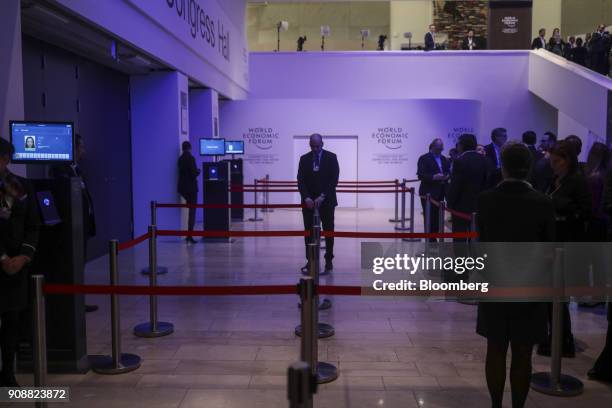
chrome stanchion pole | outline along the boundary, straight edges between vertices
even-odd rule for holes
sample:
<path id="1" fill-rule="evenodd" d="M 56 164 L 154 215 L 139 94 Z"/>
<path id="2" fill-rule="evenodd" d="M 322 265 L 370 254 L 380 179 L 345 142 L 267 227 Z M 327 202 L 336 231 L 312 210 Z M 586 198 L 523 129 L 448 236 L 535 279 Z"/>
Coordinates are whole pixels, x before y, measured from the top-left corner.
<path id="1" fill-rule="evenodd" d="M 438 220 L 438 229 L 441 234 L 445 233 L 445 219 L 446 205 L 446 201 L 441 199 L 439 207 Z M 439 238 L 439 242 L 443 243 L 445 240 L 443 237 Z"/>
<path id="2" fill-rule="evenodd" d="M 412 233 L 416 232 L 415 231 L 415 188 L 411 186 L 410 191 L 410 224 L 409 231 Z M 402 241 L 410 242 L 414 242 L 419 241 L 419 239 L 411 238 L 403 238 Z"/>
<path id="3" fill-rule="evenodd" d="M 431 219 L 431 197 L 429 193 L 427 194 L 426 195 L 424 213 L 424 219 L 425 223 L 424 228 L 425 233 L 431 233 L 431 229 L 430 225 Z M 427 237 L 425 240 L 427 243 L 429 240 Z"/>
<path id="4" fill-rule="evenodd" d="M 302 309 L 301 316 L 302 326 L 304 329 L 301 344 L 301 359 L 309 364 L 311 368 L 312 375 L 316 377 L 318 383 L 327 383 L 335 380 L 338 376 L 338 369 L 332 364 L 318 361 L 318 339 L 315 335 L 316 328 L 320 327 L 318 320 L 318 312 L 317 308 L 318 302 L 317 288 L 318 286 L 315 279 L 311 276 L 309 280 L 303 277 L 301 281 Z M 316 250 L 315 245 L 309 246 L 309 254 L 313 255 Z"/>
<path id="5" fill-rule="evenodd" d="M 112 356 L 97 356 L 90 359 L 93 371 L 100 374 L 121 374 L 136 370 L 140 367 L 141 362 L 141 358 L 137 355 L 121 352 L 121 332 L 120 317 L 119 300 L 117 294 L 111 294 L 111 324 L 112 346 Z M 111 240 L 109 243 L 109 249 L 110 283 L 112 287 L 118 284 L 118 240 Z"/>
<path id="6" fill-rule="evenodd" d="M 258 202 L 258 198 L 257 193 L 258 192 L 257 187 L 258 181 L 256 177 L 254 180 L 254 202 L 255 206 L 257 206 Z M 254 222 L 263 220 L 262 218 L 258 217 L 258 208 L 256 207 L 254 209 L 254 214 L 253 218 L 250 218 L 249 221 L 253 221 Z"/>
<path id="7" fill-rule="evenodd" d="M 151 213 L 150 220 L 150 225 L 157 226 L 157 219 L 156 215 L 157 209 L 157 203 L 154 199 L 150 203 L 150 209 Z M 156 265 L 157 271 L 156 270 L 157 275 L 166 274 L 168 273 L 168 268 L 164 266 Z M 151 273 L 151 265 L 149 262 L 149 265 L 141 270 L 141 273 L 147 275 Z"/>
<path id="8" fill-rule="evenodd" d="M 264 191 L 264 202 L 265 206 L 270 204 L 269 197 L 269 186 L 270 188 L 269 179 L 270 179 L 269 174 L 265 174 L 265 181 L 264 186 L 265 190 Z M 263 207 L 262 212 L 270 213 L 273 212 L 273 209 L 269 208 L 264 208 Z"/>
<path id="9" fill-rule="evenodd" d="M 551 362 L 551 369 L 550 373 L 544 372 L 539 372 L 532 375 L 531 386 L 536 391 L 549 395 L 565 397 L 577 396 L 583 392 L 584 386 L 580 380 L 572 376 L 566 375 L 561 373 L 562 361 L 562 352 L 563 344 L 562 340 L 563 326 L 563 296 L 555 294 L 552 306 L 552 317 Z M 553 287 L 556 292 L 563 292 L 564 286 L 565 253 L 563 248 L 555 248 L 553 280 Z"/>
<path id="10" fill-rule="evenodd" d="M 317 390 L 317 383 L 316 378 L 312 375 L 310 365 L 304 361 L 293 363 L 288 369 L 287 380 L 287 394 L 289 401 L 289 408 L 313 408 L 313 394 L 315 394 Z"/>
<path id="11" fill-rule="evenodd" d="M 308 255 L 309 275 L 314 281 L 317 286 L 319 285 L 320 258 L 319 256 L 320 252 L 319 248 L 315 241 L 308 244 Z M 335 334 L 335 330 L 332 325 L 324 323 L 318 323 L 318 338 L 327 338 L 332 336 Z M 318 308 L 319 310 L 328 309 L 332 306 L 330 300 L 326 299 Z M 296 336 L 301 337 L 303 328 L 300 325 L 295 328 L 294 332 Z M 324 304 L 326 300 L 328 304 Z M 318 303 L 318 296 L 317 298 L 317 305 Z M 302 309 L 304 306 L 302 303 Z"/>
<path id="12" fill-rule="evenodd" d="M 150 321 L 148 322 L 137 325 L 134 329 L 134 335 L 147 338 L 161 337 L 173 333 L 174 327 L 172 323 L 158 321 L 158 310 L 157 295 L 150 295 L 149 300 L 149 307 Z M 149 265 L 151 272 L 149 275 L 149 287 L 157 287 L 157 229 L 155 225 L 151 225 L 148 229 L 149 233 Z"/>
<path id="13" fill-rule="evenodd" d="M 47 354 L 46 331 L 46 324 L 45 301 L 43 289 L 44 279 L 43 275 L 32 275 L 33 295 L 33 346 L 34 387 L 45 387 L 47 383 Z M 47 401 L 39 401 L 34 404 L 38 408 L 47 408 Z"/>
<path id="14" fill-rule="evenodd" d="M 395 226 L 395 230 L 402 231 L 406 231 L 410 229 L 410 227 L 406 227 L 405 222 L 407 220 L 406 215 L 406 187 L 405 178 L 400 185 L 401 189 L 402 189 L 401 196 L 401 217 L 400 226 Z"/>
<path id="15" fill-rule="evenodd" d="M 471 213 L 470 228 L 470 232 L 472 232 L 473 233 L 477 231 L 477 227 L 476 222 L 477 218 L 477 214 L 478 213 L 475 212 Z M 472 240 L 476 240 L 473 238 L 469 239 Z"/>
<path id="16" fill-rule="evenodd" d="M 321 246 L 322 241 L 321 238 L 321 222 L 319 209 L 315 207 L 313 215 L 312 242 L 316 244 L 320 251 L 327 248 Z M 319 310 L 326 310 L 332 307 L 331 300 L 325 298 L 319 306 Z M 319 272 L 315 279 L 316 279 L 317 286 L 319 284 L 320 268 L 320 258 L 319 258 L 317 266 Z"/>
<path id="17" fill-rule="evenodd" d="M 395 178 L 395 184 L 394 213 L 394 218 L 388 220 L 391 222 L 396 223 L 401 221 L 399 218 L 399 180 Z"/>

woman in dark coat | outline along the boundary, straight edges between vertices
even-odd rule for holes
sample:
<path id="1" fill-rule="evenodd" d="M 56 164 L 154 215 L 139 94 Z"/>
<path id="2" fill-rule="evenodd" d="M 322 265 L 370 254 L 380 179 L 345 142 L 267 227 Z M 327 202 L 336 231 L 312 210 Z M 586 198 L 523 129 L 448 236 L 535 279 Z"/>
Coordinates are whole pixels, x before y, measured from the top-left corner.
<path id="1" fill-rule="evenodd" d="M 554 209 L 550 199 L 534 189 L 526 180 L 529 175 L 532 159 L 531 153 L 525 145 L 512 143 L 504 147 L 501 155 L 503 180 L 493 189 L 484 192 L 478 197 L 477 224 L 480 242 L 553 242 L 555 235 Z M 478 308 L 477 333 L 487 338 L 487 350 L 485 368 L 486 377 L 493 408 L 501 408 L 506 376 L 506 357 L 509 346 L 513 350 L 510 371 L 510 379 L 513 407 L 523 407 L 529 391 L 532 367 L 531 363 L 533 346 L 546 338 L 547 304 L 538 302 L 480 302 Z"/>
<path id="2" fill-rule="evenodd" d="M 564 140 L 550 150 L 550 164 L 555 175 L 555 180 L 546 193 L 553 201 L 556 219 L 556 242 L 580 242 L 585 240 L 587 227 L 592 211 L 592 201 L 588 182 L 579 167 L 575 148 L 572 143 Z M 571 327 L 571 322 L 568 303 L 564 303 L 563 312 L 563 355 L 570 358 L 575 356 L 575 345 Z M 549 328 L 549 340 L 539 345 L 537 353 L 546 356 L 550 356 L 550 339 L 551 333 Z"/>
<path id="3" fill-rule="evenodd" d="M 12 153 L 12 145 L 4 139 L 0 138 L 0 294 L 0 344 L 2 356 L 2 370 L 0 374 L 0 386 L 13 387 L 18 386 L 15 377 L 15 367 L 14 363 L 19 339 L 19 313 L 27 307 L 28 297 L 28 265 L 34 256 L 38 239 L 39 224 L 39 215 L 33 195 L 27 181 L 10 173 L 7 167 Z"/>

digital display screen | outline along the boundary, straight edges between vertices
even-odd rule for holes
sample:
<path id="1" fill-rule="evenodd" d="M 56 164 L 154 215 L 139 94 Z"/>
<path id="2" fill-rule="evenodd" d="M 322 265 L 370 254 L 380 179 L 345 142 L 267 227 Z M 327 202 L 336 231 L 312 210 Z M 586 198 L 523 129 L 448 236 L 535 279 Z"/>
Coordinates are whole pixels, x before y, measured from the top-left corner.
<path id="1" fill-rule="evenodd" d="M 225 139 L 206 139 L 202 138 L 200 141 L 200 156 L 217 155 L 225 155 Z"/>
<path id="2" fill-rule="evenodd" d="M 244 141 L 225 141 L 225 154 L 244 154 Z"/>
<path id="3" fill-rule="evenodd" d="M 74 156 L 74 127 L 73 123 L 65 122 L 31 122 L 11 121 L 9 125 L 11 141 L 15 150 L 11 161 L 18 163 L 35 162 L 73 162 Z"/>

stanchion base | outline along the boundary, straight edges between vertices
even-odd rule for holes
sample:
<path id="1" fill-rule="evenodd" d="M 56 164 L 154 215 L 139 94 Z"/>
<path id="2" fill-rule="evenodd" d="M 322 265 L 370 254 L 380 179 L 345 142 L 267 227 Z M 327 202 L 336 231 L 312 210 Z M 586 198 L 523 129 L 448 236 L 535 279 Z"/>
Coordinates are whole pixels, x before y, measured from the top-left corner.
<path id="1" fill-rule="evenodd" d="M 397 231 L 409 231 L 412 229 L 409 227 L 405 227 L 397 226 L 393 228 Z"/>
<path id="2" fill-rule="evenodd" d="M 394 223 L 402 222 L 401 221 L 401 219 L 389 219 L 389 222 Z"/>
<path id="3" fill-rule="evenodd" d="M 332 382 L 338 378 L 338 371 L 336 367 L 332 364 L 324 362 L 318 362 L 317 367 L 317 383 L 322 384 Z"/>
<path id="4" fill-rule="evenodd" d="M 139 368 L 141 364 L 141 358 L 137 355 L 126 353 L 122 353 L 120 357 L 120 363 L 118 367 L 114 367 L 112 356 L 89 356 L 90 365 L 93 371 L 99 374 L 112 375 L 121 374 L 133 371 Z"/>
<path id="5" fill-rule="evenodd" d="M 146 322 L 138 325 L 134 327 L 134 335 L 138 337 L 149 338 L 153 338 L 166 336 L 172 334 L 174 331 L 174 327 L 172 323 L 164 322 L 157 322 L 157 326 L 156 330 L 152 330 L 152 326 L 150 322 Z"/>
<path id="6" fill-rule="evenodd" d="M 168 268 L 163 266 L 159 266 L 158 264 L 157 269 L 157 275 L 167 274 L 168 272 Z M 150 274 L 150 270 L 149 267 L 143 267 L 145 268 L 141 269 L 141 274 L 145 275 L 149 275 Z"/>
<path id="7" fill-rule="evenodd" d="M 328 324 L 324 323 L 319 323 L 318 328 L 318 339 L 327 338 L 332 336 L 336 333 L 334 327 Z M 294 332 L 297 337 L 301 337 L 302 329 L 302 327 L 303 326 L 299 325 L 295 328 Z"/>
<path id="8" fill-rule="evenodd" d="M 263 221 L 263 218 L 249 218 L 248 221 L 255 222 L 259 221 Z"/>
<path id="9" fill-rule="evenodd" d="M 407 242 L 420 242 L 421 240 L 422 239 L 414 238 L 402 238 L 402 241 Z"/>
<path id="10" fill-rule="evenodd" d="M 457 300 L 457 302 L 464 305 L 476 306 L 480 303 L 478 301 L 469 299 L 464 299 L 466 300 Z"/>
<path id="11" fill-rule="evenodd" d="M 537 391 L 551 396 L 570 397 L 582 394 L 584 387 L 583 383 L 577 378 L 568 375 L 560 374 L 559 384 L 553 386 L 551 379 L 551 373 L 540 372 L 532 375 L 531 384 L 531 388 Z"/>

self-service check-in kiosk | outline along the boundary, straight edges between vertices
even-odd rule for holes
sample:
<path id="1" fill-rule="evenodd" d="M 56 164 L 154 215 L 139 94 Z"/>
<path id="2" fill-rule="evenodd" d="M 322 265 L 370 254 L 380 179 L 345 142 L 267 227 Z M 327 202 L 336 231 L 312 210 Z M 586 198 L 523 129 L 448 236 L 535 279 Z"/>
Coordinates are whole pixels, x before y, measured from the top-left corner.
<path id="1" fill-rule="evenodd" d="M 84 284 L 84 238 L 81 178 L 75 178 L 54 180 L 46 179 L 31 180 L 35 193 L 41 218 L 40 232 L 37 250 L 30 269 L 31 273 L 43 275 L 46 283 L 76 285 Z M 46 296 L 46 326 L 48 371 L 58 373 L 83 373 L 89 370 L 87 350 L 85 308 L 84 295 L 58 295 Z M 31 340 L 28 335 L 20 345 L 18 363 L 20 370 L 28 370 L 32 368 Z M 24 327 L 23 334 L 30 333 L 30 327 Z M 31 317 L 26 317 L 23 322 L 31 322 Z"/>
<path id="2" fill-rule="evenodd" d="M 206 162 L 202 163 L 203 169 L 203 204 L 220 204 L 225 205 L 230 204 L 231 200 L 229 186 L 230 188 L 230 163 L 226 161 L 218 162 Z M 216 208 L 206 209 L 205 207 L 203 214 L 203 227 L 204 231 L 210 231 L 214 230 L 229 231 L 230 227 L 231 212 L 229 208 Z M 230 238 L 205 238 L 204 241 L 219 242 L 230 242 Z"/>

